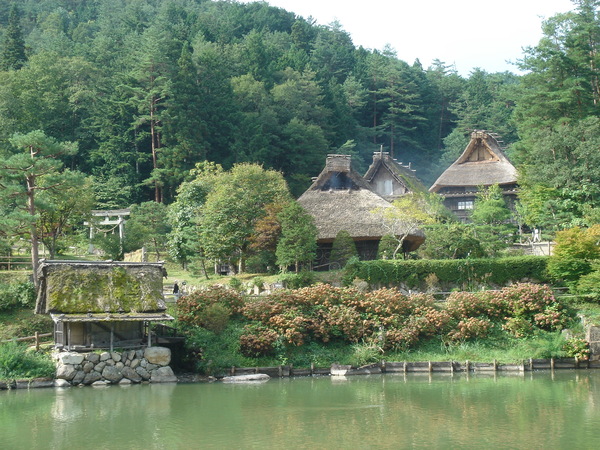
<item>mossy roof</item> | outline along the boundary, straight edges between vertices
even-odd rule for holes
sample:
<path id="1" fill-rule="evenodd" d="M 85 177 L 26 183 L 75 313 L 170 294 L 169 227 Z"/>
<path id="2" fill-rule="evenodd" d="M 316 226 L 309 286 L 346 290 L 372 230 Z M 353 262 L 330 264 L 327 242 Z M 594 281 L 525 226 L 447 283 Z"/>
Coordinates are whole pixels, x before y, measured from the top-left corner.
<path id="1" fill-rule="evenodd" d="M 40 286 L 36 306 L 36 313 L 90 314 L 103 313 L 143 313 L 164 311 L 166 307 L 163 295 L 163 283 L 164 269 L 161 263 L 88 262 L 70 261 L 43 261 L 39 269 Z"/>

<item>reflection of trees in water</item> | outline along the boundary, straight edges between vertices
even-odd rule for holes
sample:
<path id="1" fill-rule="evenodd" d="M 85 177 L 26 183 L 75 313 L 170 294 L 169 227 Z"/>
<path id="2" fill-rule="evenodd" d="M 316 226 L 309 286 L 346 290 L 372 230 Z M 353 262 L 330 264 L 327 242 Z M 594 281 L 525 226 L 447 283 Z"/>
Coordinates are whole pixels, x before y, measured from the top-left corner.
<path id="1" fill-rule="evenodd" d="M 559 448 L 592 448 L 600 439 L 589 424 L 600 422 L 600 373 L 583 370 L 533 373 L 508 375 L 460 374 L 407 374 L 329 378 L 274 379 L 259 385 L 187 384 L 117 386 L 0 392 L 0 430 L 4 448 L 72 448 L 86 446 L 102 447 L 104 442 L 122 448 L 158 448 L 323 447 L 349 448 L 364 447 L 391 448 L 414 447 L 479 447 L 538 448 L 543 445 Z"/>

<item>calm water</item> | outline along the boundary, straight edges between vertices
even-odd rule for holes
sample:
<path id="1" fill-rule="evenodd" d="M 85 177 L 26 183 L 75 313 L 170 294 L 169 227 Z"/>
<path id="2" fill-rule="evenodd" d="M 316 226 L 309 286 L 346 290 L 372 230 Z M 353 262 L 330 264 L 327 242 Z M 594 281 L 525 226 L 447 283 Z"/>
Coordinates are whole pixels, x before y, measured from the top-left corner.
<path id="1" fill-rule="evenodd" d="M 507 376 L 457 375 L 406 375 L 358 376 L 345 379 L 327 378 L 274 379 L 264 384 L 219 384 L 141 385 L 122 387 L 20 390 L 0 392 L 0 449 L 95 449 L 294 448 L 476 448 L 600 448 L 600 370 L 531 373 Z"/>

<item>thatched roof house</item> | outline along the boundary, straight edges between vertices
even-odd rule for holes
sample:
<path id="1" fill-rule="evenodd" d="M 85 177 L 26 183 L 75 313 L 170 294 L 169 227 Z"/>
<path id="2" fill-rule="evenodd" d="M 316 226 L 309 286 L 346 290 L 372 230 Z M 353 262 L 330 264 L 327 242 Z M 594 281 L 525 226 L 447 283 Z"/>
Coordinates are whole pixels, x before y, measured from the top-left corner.
<path id="1" fill-rule="evenodd" d="M 166 306 L 163 295 L 163 283 L 164 269 L 161 263 L 92 262 L 84 261 L 42 261 L 39 268 L 40 287 L 36 304 L 36 314 L 50 314 L 55 324 L 55 342 L 57 347 L 63 347 L 72 350 L 87 350 L 99 348 L 132 348 L 152 344 L 147 340 L 149 323 L 173 320 L 166 312 Z"/>
<path id="2" fill-rule="evenodd" d="M 373 153 L 373 161 L 363 177 L 369 184 L 372 190 L 386 200 L 390 202 L 408 193 L 417 192 L 425 192 L 426 188 L 416 176 L 414 170 L 410 168 L 410 165 L 406 166 L 392 158 L 388 152 L 381 151 Z"/>
<path id="3" fill-rule="evenodd" d="M 473 207 L 477 192 L 482 187 L 488 187 L 498 183 L 510 206 L 515 201 L 517 190 L 517 173 L 515 168 L 503 152 L 499 143 L 492 133 L 486 131 L 479 130 L 472 132 L 470 141 L 460 157 L 436 180 L 429 190 L 445 197 L 445 205 L 460 217 L 466 219 Z"/>
<path id="4" fill-rule="evenodd" d="M 312 184 L 298 200 L 302 207 L 313 217 L 318 230 L 319 260 L 317 264 L 327 264 L 332 243 L 339 231 L 344 230 L 348 232 L 355 242 L 360 255 L 361 259 L 372 259 L 376 257 L 378 244 L 382 236 L 388 233 L 382 223 L 381 217 L 372 211 L 381 208 L 392 208 L 391 204 L 372 190 L 371 185 L 351 167 L 351 155 L 328 155 L 325 168 Z M 424 240 L 424 235 L 420 230 L 405 239 L 405 251 L 415 250 Z"/>

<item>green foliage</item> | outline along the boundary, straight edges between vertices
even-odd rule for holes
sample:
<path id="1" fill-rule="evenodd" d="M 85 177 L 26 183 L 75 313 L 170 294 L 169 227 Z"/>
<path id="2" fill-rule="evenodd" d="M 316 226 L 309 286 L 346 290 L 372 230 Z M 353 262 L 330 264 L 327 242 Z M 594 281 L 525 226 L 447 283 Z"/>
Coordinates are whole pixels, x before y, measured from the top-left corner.
<path id="1" fill-rule="evenodd" d="M 301 265 L 310 263 L 315 259 L 317 247 L 317 230 L 313 219 L 296 201 L 292 201 L 284 206 L 278 216 L 279 221 L 281 225 L 281 235 L 277 243 L 276 251 L 277 263 L 284 271 L 289 265 L 294 265 L 296 272 L 299 272 Z"/>
<path id="2" fill-rule="evenodd" d="M 330 261 L 339 263 L 341 267 L 345 266 L 349 259 L 353 257 L 357 257 L 358 253 L 354 241 L 347 230 L 340 230 L 337 234 L 334 240 L 330 256 Z"/>
<path id="3" fill-rule="evenodd" d="M 286 288 L 291 289 L 298 289 L 304 287 L 310 286 L 316 282 L 316 277 L 312 271 L 302 271 L 297 273 L 286 273 L 279 275 L 278 279 L 283 283 Z"/>
<path id="4" fill-rule="evenodd" d="M 130 217 L 125 226 L 125 251 L 130 251 L 139 249 L 146 245 L 148 250 L 155 253 L 157 262 L 161 260 L 161 252 L 166 247 L 167 241 L 167 236 L 170 230 L 168 214 L 167 208 L 164 204 L 151 201 L 142 203 L 139 205 L 132 205 L 130 209 Z"/>
<path id="5" fill-rule="evenodd" d="M 52 377 L 56 369 L 54 364 L 50 357 L 46 355 L 28 350 L 26 346 L 15 341 L 5 343 L 0 343 L 0 380 L 4 380 L 29 379 L 41 377 Z"/>
<path id="6" fill-rule="evenodd" d="M 218 179 L 207 196 L 202 211 L 200 222 L 200 236 L 201 244 L 207 256 L 214 259 L 231 259 L 238 260 L 240 273 L 245 271 L 245 262 L 249 252 L 250 238 L 254 232 L 254 226 L 257 220 L 265 214 L 265 205 L 288 200 L 290 195 L 282 175 L 272 170 L 266 170 L 256 164 L 238 164 L 233 167 L 231 171 L 217 175 Z"/>
<path id="7" fill-rule="evenodd" d="M 588 342 L 585 339 L 572 337 L 567 339 L 563 346 L 563 350 L 567 357 L 575 357 L 581 360 L 588 360 L 590 355 L 590 351 Z"/>
<path id="8" fill-rule="evenodd" d="M 575 289 L 574 289 L 576 293 L 596 301 L 600 300 L 600 265 L 596 263 L 592 265 L 593 271 L 585 275 L 582 275 L 578 280 Z"/>
<path id="9" fill-rule="evenodd" d="M 417 249 L 417 254 L 422 257 L 428 259 L 452 259 L 481 258 L 489 256 L 484 249 L 484 246 L 474 225 L 461 223 L 450 222 L 431 225 L 426 227 L 426 241 Z"/>
<path id="10" fill-rule="evenodd" d="M 8 23 L 5 33 L 2 52 L 0 54 L 0 70 L 17 70 L 21 68 L 26 61 L 25 44 L 20 23 L 20 15 L 16 4 L 13 4 L 9 12 Z"/>
<path id="11" fill-rule="evenodd" d="M 397 242 L 395 237 L 386 233 L 381 239 L 379 243 L 378 248 L 377 259 L 391 259 L 397 246 Z"/>
<path id="12" fill-rule="evenodd" d="M 476 288 L 481 285 L 491 285 L 502 286 L 526 278 L 543 282 L 549 280 L 546 273 L 547 257 L 528 256 L 524 257 L 512 257 L 493 259 L 432 260 L 376 261 L 360 261 L 346 267 L 344 278 L 344 282 L 348 285 L 358 278 L 366 281 L 373 286 L 398 286 L 403 284 L 410 288 L 425 286 L 425 280 L 431 274 L 435 274 L 442 285 L 453 287 L 460 286 Z"/>
<path id="13" fill-rule="evenodd" d="M 555 238 L 556 243 L 553 254 L 550 258 L 548 264 L 548 270 L 552 277 L 557 280 L 563 280 L 573 288 L 581 276 L 588 274 L 592 271 L 592 262 L 596 260 L 600 259 L 600 247 L 598 244 L 598 239 L 600 235 L 600 225 L 596 225 L 588 229 L 583 229 L 576 227 L 558 232 Z"/>
<path id="14" fill-rule="evenodd" d="M 6 310 L 14 308 L 33 307 L 35 302 L 35 296 L 36 294 L 34 285 L 30 282 L 19 282 L 17 283 L 0 283 L 0 310 Z"/>
<path id="15" fill-rule="evenodd" d="M 235 290 L 217 286 L 215 286 L 205 289 L 197 290 L 188 295 L 180 297 L 177 302 L 178 320 L 183 323 L 205 328 L 211 331 L 216 332 L 222 331 L 226 326 L 230 316 L 233 314 L 238 314 L 242 305 L 242 298 L 240 293 Z"/>

